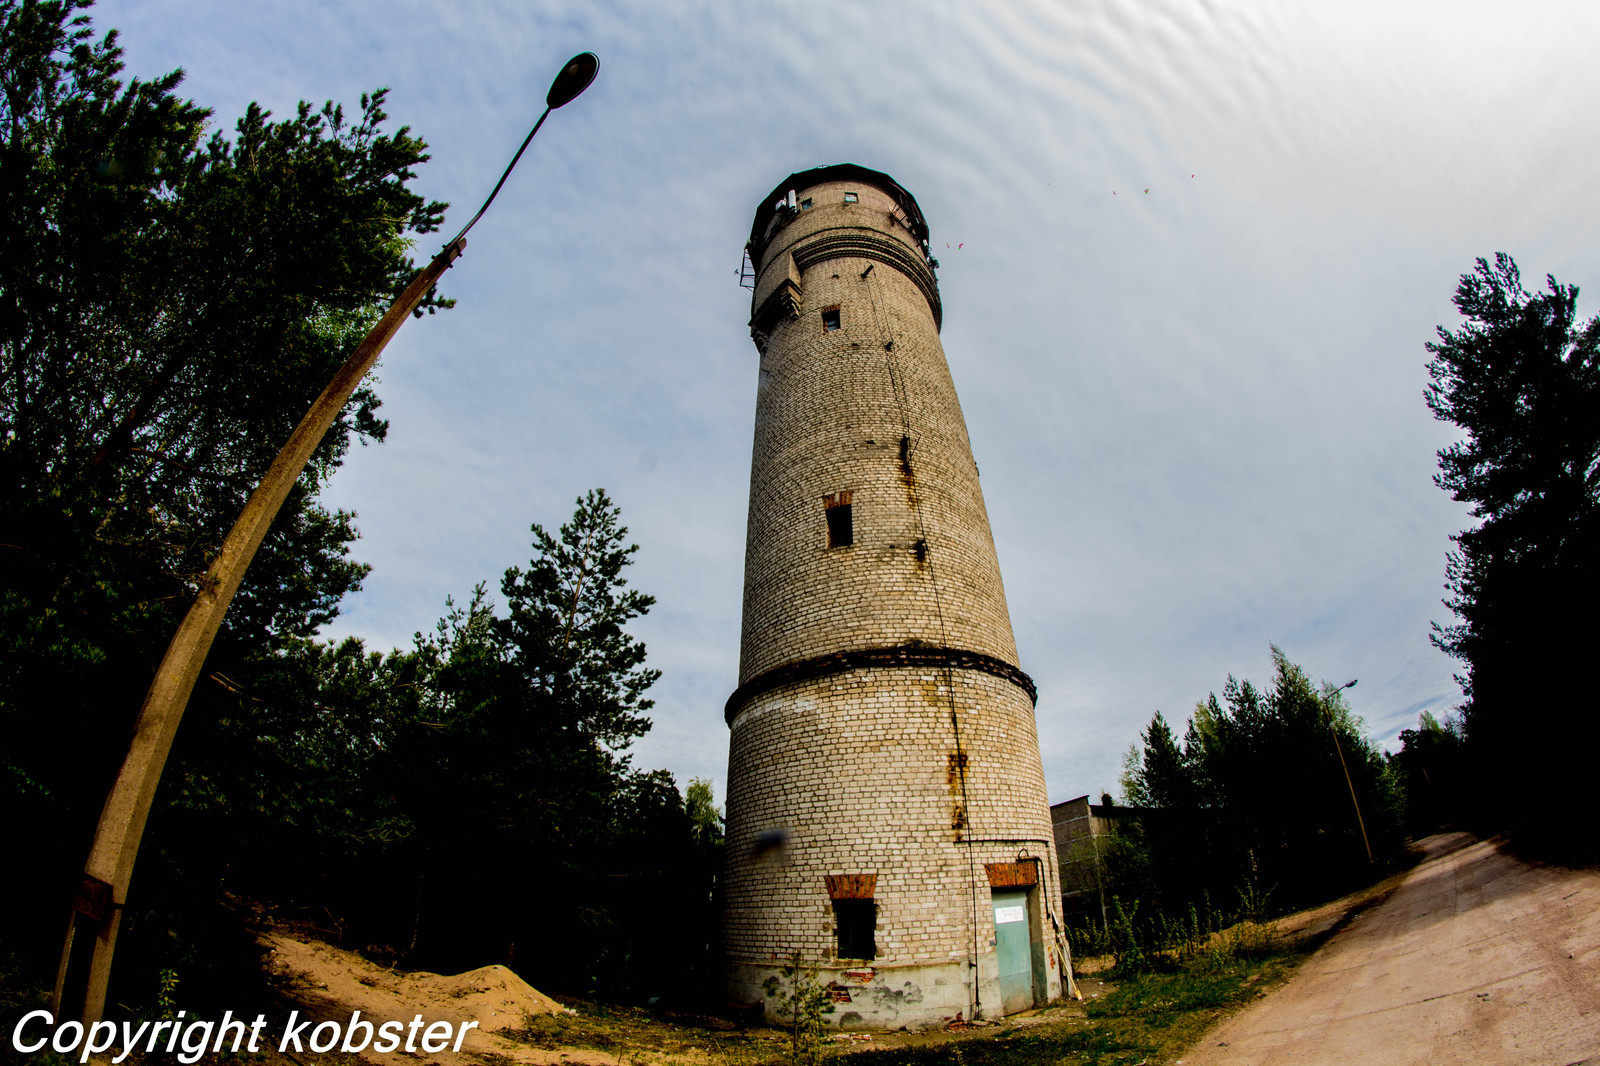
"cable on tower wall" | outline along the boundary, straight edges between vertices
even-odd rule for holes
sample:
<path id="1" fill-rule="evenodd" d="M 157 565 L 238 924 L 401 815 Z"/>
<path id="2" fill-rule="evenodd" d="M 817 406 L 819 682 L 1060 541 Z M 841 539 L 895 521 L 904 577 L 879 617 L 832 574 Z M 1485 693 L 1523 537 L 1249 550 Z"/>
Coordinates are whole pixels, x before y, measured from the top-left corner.
<path id="1" fill-rule="evenodd" d="M 866 286 L 874 324 L 882 334 L 885 365 L 901 420 L 900 460 L 917 528 L 916 551 L 919 563 L 926 566 L 939 627 L 941 645 L 948 648 L 950 644 L 939 585 L 937 565 L 927 547 L 927 532 L 912 460 L 912 439 L 908 405 L 903 382 L 897 372 L 892 325 L 879 305 L 869 267 L 859 278 Z M 981 1014 L 981 984 L 978 959 L 978 890 L 974 844 L 974 821 L 967 788 L 966 759 L 961 739 L 952 668 L 946 663 L 943 669 L 951 725 L 956 751 L 956 763 L 962 803 L 962 837 L 968 857 L 971 936 L 971 953 L 968 970 L 971 992 L 971 1017 L 976 1020 Z"/>

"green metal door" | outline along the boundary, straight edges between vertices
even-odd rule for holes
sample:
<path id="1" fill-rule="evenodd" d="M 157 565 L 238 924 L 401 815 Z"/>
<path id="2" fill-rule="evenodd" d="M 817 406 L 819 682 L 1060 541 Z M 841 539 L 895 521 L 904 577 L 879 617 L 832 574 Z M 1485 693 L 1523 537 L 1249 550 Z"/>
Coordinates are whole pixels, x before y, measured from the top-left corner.
<path id="1" fill-rule="evenodd" d="M 1027 911 L 1027 893 L 1023 890 L 997 890 L 992 892 L 998 965 L 1003 1014 L 1012 1014 L 1032 1007 L 1034 1003 L 1032 984 L 1031 941 Z"/>

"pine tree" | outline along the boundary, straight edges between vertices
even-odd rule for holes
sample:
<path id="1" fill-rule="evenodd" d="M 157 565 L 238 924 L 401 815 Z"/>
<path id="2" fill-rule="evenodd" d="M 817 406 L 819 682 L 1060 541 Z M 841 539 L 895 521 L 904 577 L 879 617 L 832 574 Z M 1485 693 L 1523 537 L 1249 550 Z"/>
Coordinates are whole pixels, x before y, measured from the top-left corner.
<path id="1" fill-rule="evenodd" d="M 1577 321 L 1577 288 L 1548 278 L 1545 292 L 1525 291 L 1515 261 L 1500 253 L 1492 266 L 1483 258 L 1459 282 L 1454 302 L 1466 321 L 1453 331 L 1440 326 L 1432 344 L 1427 405 L 1437 418 L 1460 426 L 1466 438 L 1439 451 L 1436 484 L 1470 506 L 1479 524 L 1458 534 L 1446 568 L 1449 606 L 1460 621 L 1436 630 L 1436 644 L 1463 661 L 1464 718 L 1468 745 L 1475 762 L 1479 817 L 1516 828 L 1523 840 L 1548 854 L 1579 858 L 1600 854 L 1600 834 L 1585 811 L 1592 806 L 1592 758 L 1600 737 L 1585 663 L 1594 650 L 1584 618 L 1600 593 L 1600 352 L 1600 318 Z"/>
<path id="2" fill-rule="evenodd" d="M 0 910 L 31 916 L 61 910 L 156 664 L 247 495 L 329 377 L 411 275 L 410 238 L 438 229 L 444 208 L 409 189 L 426 146 L 405 128 L 386 133 L 383 92 L 363 97 L 357 111 L 303 104 L 281 121 L 252 105 L 228 135 L 210 128 L 211 112 L 178 95 L 182 73 L 124 81 L 117 34 L 96 37 L 84 0 L 0 0 L 0 676 L 0 819 L 37 875 L 0 881 Z M 206 791 L 217 778 L 205 727 L 296 659 L 293 649 L 334 616 L 342 595 L 358 587 L 367 567 L 349 557 L 354 515 L 319 506 L 315 496 L 355 440 L 383 439 L 378 396 L 363 388 L 328 434 L 272 527 L 214 645 L 170 765 L 163 798 Z M 38 966 L 52 968 L 60 934 L 53 922 L 22 922 L 23 952 Z M 153 847 L 182 852 L 181 833 Z M 143 862 L 133 893 L 154 876 Z"/>

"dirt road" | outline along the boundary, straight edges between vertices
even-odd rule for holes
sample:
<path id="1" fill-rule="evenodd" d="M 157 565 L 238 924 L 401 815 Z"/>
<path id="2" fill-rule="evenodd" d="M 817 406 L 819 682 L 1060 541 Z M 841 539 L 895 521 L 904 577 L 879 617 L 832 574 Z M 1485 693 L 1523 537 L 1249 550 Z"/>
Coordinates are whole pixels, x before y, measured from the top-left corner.
<path id="1" fill-rule="evenodd" d="M 1444 834 L 1422 841 L 1427 857 L 1384 902 L 1359 915 L 1306 962 L 1293 979 L 1253 1007 L 1222 1024 L 1181 1060 L 1187 1066 L 1406 1064 L 1600 1064 L 1600 873 L 1531 866 L 1465 834 Z"/>

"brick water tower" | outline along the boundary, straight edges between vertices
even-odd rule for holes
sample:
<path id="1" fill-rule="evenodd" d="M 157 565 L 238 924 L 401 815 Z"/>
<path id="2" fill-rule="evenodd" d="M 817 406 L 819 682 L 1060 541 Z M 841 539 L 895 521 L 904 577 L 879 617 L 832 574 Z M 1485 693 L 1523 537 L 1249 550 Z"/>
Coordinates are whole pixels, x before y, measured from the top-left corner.
<path id="1" fill-rule="evenodd" d="M 748 526 L 739 686 L 725 704 L 730 731 L 724 926 L 729 996 L 781 1017 L 787 968 L 797 958 L 831 993 L 830 1024 L 846 1028 L 915 1028 L 1016 1012 L 1057 997 L 1069 976 L 1051 823 L 1034 721 L 1035 685 L 1019 667 L 990 527 L 961 410 L 939 338 L 941 306 L 925 221 L 914 198 L 888 175 L 846 163 L 792 174 L 759 204 L 747 250 L 754 274 L 751 332 L 760 356 Z"/>

